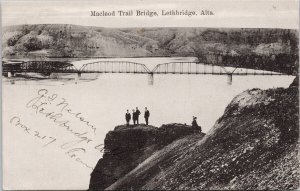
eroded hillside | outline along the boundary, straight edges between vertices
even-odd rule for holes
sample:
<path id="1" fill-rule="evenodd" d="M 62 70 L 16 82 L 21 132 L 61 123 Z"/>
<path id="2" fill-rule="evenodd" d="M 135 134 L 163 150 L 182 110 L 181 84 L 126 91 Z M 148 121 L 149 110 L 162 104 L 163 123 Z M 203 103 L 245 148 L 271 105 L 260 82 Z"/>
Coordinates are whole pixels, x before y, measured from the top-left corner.
<path id="1" fill-rule="evenodd" d="M 229 52 L 234 52 L 240 54 L 264 54 L 297 53 L 298 45 L 297 31 L 288 29 L 221 29 L 199 28 L 113 28 L 94 27 L 62 24 L 42 24 L 40 25 L 28 25 L 6 26 L 3 30 L 3 39 L 2 44 L 4 56 L 9 57 L 39 56 L 40 57 L 133 57 L 156 56 L 196 56 L 199 51 L 220 53 Z"/>
<path id="2" fill-rule="evenodd" d="M 109 190 L 116 190 L 127 189 L 142 190 L 146 189 L 155 190 L 177 190 L 240 189 L 277 189 L 281 190 L 294 189 L 299 188 L 299 175 L 300 175 L 298 158 L 299 118 L 298 82 L 295 80 L 289 88 L 285 89 L 281 88 L 265 90 L 256 89 L 248 90 L 235 97 L 226 109 L 223 116 L 219 119 L 211 130 L 204 138 L 196 134 L 185 136 L 156 151 L 144 160 L 136 167 L 132 170 L 107 188 Z"/>

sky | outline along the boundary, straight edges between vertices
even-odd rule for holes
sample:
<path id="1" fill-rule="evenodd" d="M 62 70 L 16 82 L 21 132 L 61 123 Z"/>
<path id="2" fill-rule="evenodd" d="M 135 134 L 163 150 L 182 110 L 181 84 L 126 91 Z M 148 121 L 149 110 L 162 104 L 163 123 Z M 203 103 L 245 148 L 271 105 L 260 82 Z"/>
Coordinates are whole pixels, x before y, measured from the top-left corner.
<path id="1" fill-rule="evenodd" d="M 37 24 L 71 24 L 91 26 L 112 27 L 118 28 L 121 27 L 224 27 L 247 28 L 284 28 L 299 29 L 299 4 L 298 0 L 235 0 L 231 1 L 225 0 L 162 0 L 158 1 L 134 0 L 100 0 L 96 1 L 88 0 L 63 0 L 59 1 L 33 0 L 2 0 L 1 7 L 2 25 Z M 209 10 L 213 12 L 214 16 L 194 16 L 190 17 L 184 16 L 172 16 L 144 17 L 122 17 L 118 16 L 112 17 L 91 17 L 91 11 L 136 10 L 148 10 L 153 11 L 172 10 L 187 10 L 199 12 L 202 10 Z"/>

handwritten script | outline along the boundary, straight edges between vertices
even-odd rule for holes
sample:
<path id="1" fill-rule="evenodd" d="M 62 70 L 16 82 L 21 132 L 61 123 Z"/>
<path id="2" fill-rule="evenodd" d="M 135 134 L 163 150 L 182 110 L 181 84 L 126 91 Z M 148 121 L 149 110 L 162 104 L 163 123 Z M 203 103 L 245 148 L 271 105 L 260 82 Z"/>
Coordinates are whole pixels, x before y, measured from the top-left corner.
<path id="1" fill-rule="evenodd" d="M 21 116 L 19 115 L 12 116 L 9 121 L 12 126 L 18 129 L 28 136 L 37 140 L 42 144 L 42 148 L 46 148 L 52 146 L 64 152 L 66 156 L 75 161 L 88 168 L 93 169 L 93 165 L 89 164 L 83 160 L 84 157 L 90 149 L 102 153 L 104 152 L 104 145 L 96 142 L 94 138 L 97 133 L 97 129 L 93 123 L 87 119 L 82 112 L 76 111 L 72 107 L 70 103 L 64 98 L 55 93 L 51 93 L 46 89 L 41 89 L 37 91 L 36 95 L 27 102 L 25 107 L 33 113 L 53 125 L 46 130 L 41 128 L 34 127 L 30 127 L 24 123 Z M 52 128 L 54 128 L 52 132 Z"/>

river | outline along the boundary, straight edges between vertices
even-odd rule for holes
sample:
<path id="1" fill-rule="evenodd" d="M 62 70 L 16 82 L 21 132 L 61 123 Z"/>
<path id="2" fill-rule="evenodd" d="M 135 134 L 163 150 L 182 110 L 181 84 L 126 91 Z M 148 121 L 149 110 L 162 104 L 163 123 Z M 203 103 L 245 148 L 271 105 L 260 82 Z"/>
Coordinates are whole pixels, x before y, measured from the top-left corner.
<path id="1" fill-rule="evenodd" d="M 92 135 L 94 145 L 86 148 L 86 153 L 79 156 L 88 164 L 94 167 L 102 154 L 91 147 L 103 143 L 106 133 L 118 125 L 125 123 L 125 113 L 127 109 L 131 110 L 138 106 L 142 113 L 145 107 L 149 108 L 150 114 L 149 123 L 157 127 L 169 123 L 184 123 L 191 124 L 193 116 L 197 116 L 198 124 L 202 126 L 203 131 L 207 132 L 224 112 L 225 108 L 235 96 L 245 90 L 255 88 L 265 89 L 279 87 L 288 87 L 293 80 L 294 76 L 233 76 L 233 85 L 227 85 L 227 76 L 217 75 L 194 75 L 154 74 L 154 85 L 148 85 L 148 76 L 144 74 L 82 74 L 82 80 L 75 84 L 74 74 L 61 79 L 31 80 L 18 79 L 14 81 L 14 85 L 8 82 L 12 79 L 3 78 L 3 103 L 4 171 L 5 177 L 3 182 L 13 182 L 24 189 L 34 189 L 38 185 L 42 185 L 48 189 L 87 189 L 92 169 L 85 167 L 69 157 L 65 152 L 52 145 L 44 148 L 37 140 L 25 135 L 21 130 L 13 127 L 10 122 L 13 116 L 18 116 L 26 126 L 41 130 L 46 135 L 56 135 L 62 139 L 66 139 L 70 135 L 61 131 L 55 124 L 26 106 L 31 99 L 35 97 L 39 89 L 45 89 L 50 93 L 54 93 L 66 100 L 73 111 L 77 111 L 97 129 L 96 135 Z M 105 60 L 126 60 L 145 64 L 150 69 L 161 63 L 176 61 L 194 61 L 196 58 L 170 58 L 129 58 L 107 59 Z M 74 63 L 78 66 L 87 61 Z M 78 122 L 76 129 L 83 125 Z M 144 123 L 142 115 L 139 120 Z"/>

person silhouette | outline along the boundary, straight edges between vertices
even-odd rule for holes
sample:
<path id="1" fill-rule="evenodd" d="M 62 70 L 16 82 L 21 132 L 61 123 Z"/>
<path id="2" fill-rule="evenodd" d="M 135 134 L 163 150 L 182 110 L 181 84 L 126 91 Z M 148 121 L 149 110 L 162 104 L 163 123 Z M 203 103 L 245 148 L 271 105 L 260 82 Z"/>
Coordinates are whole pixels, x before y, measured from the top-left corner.
<path id="1" fill-rule="evenodd" d="M 136 114 L 136 113 L 134 109 L 131 111 L 133 112 L 132 115 L 134 125 L 136 125 L 136 119 L 137 121 L 136 117 L 137 119 Z"/>
<path id="2" fill-rule="evenodd" d="M 198 117 L 193 116 L 192 127 L 198 127 L 197 120 L 196 122 L 197 118 Z"/>
<path id="3" fill-rule="evenodd" d="M 126 122 L 127 126 L 129 126 L 131 118 L 131 114 L 130 114 L 128 109 L 127 108 L 127 113 L 125 115 Z"/>
<path id="4" fill-rule="evenodd" d="M 136 116 L 137 126 L 139 123 L 139 116 L 141 113 L 138 108 L 137 106 L 136 108 Z"/>
<path id="5" fill-rule="evenodd" d="M 192 127 L 200 128 L 200 133 L 202 131 L 201 128 L 202 127 L 198 125 L 197 121 L 197 117 L 193 116 Z"/>
<path id="6" fill-rule="evenodd" d="M 147 125 L 148 125 L 148 121 L 150 114 L 149 109 L 148 111 L 147 107 L 145 107 L 145 111 L 144 116 L 146 124 Z"/>

